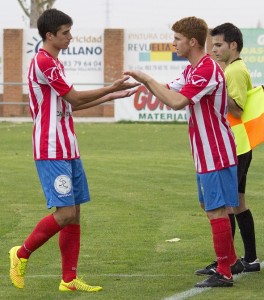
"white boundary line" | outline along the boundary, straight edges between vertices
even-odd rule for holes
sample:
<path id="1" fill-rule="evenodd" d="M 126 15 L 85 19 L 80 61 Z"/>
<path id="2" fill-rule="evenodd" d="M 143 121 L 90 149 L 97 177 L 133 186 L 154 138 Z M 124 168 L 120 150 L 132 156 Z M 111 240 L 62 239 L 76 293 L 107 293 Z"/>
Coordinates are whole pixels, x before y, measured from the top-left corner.
<path id="1" fill-rule="evenodd" d="M 194 296 L 202 293 L 205 292 L 209 291 L 212 288 L 194 288 L 187 290 L 183 292 L 175 294 L 169 297 L 164 298 L 163 300 L 182 300 L 187 299 Z M 240 277 L 250 274 L 246 272 L 245 272 L 238 275 L 234 275 L 234 281 L 237 281 Z M 264 261 L 262 261 L 260 265 L 260 268 L 263 269 L 264 267 Z"/>
<path id="2" fill-rule="evenodd" d="M 167 297 L 161 300 L 183 300 L 208 291 L 212 289 L 213 288 L 192 288 L 190 289 L 180 293 L 175 294 L 169 297 Z M 140 277 L 144 278 L 153 277 L 153 278 L 157 277 L 179 277 L 182 275 L 175 275 L 159 274 L 161 275 L 153 274 L 89 274 L 89 276 L 94 277 Z M 25 277 L 30 278 L 48 278 L 52 277 L 59 278 L 62 276 L 60 275 L 41 274 L 38 274 L 34 275 L 28 275 Z M 240 273 L 242 274 L 232 276 L 234 277 L 234 281 L 237 281 L 240 277 L 248 275 L 250 273 Z M 263 269 L 264 267 L 264 261 L 262 261 L 260 265 L 261 269 Z M 0 278 L 9 278 L 9 276 L 5 275 L 0 275 Z"/>
<path id="3" fill-rule="evenodd" d="M 113 117 L 73 117 L 75 123 L 113 123 L 115 122 L 115 118 Z M 4 122 L 21 123 L 26 123 L 28 122 L 33 123 L 32 118 L 28 117 L 0 117 L 0 122 Z"/>
<path id="4" fill-rule="evenodd" d="M 181 274 L 177 275 L 157 274 L 153 275 L 155 274 L 90 274 L 86 277 L 133 277 L 150 278 L 169 277 L 181 277 Z M 34 275 L 27 275 L 24 277 L 29 278 L 44 278 L 57 277 L 61 277 L 61 275 L 57 275 L 41 274 L 38 274 Z M 9 276 L 7 275 L 0 275 L 0 278 L 9 278 Z M 86 275 L 84 276 L 85 277 L 87 276 Z"/>

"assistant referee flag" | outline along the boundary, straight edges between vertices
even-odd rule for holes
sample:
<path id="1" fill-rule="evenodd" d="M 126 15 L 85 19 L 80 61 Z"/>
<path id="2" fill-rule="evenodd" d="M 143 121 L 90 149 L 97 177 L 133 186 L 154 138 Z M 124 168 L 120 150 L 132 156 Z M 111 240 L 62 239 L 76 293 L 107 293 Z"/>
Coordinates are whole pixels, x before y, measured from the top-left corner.
<path id="1" fill-rule="evenodd" d="M 243 154 L 251 150 L 264 141 L 264 94 L 262 86 L 259 86 L 247 92 L 247 98 L 245 106 L 241 118 L 236 118 L 228 113 L 228 120 L 234 133 L 237 146 L 237 155 Z"/>

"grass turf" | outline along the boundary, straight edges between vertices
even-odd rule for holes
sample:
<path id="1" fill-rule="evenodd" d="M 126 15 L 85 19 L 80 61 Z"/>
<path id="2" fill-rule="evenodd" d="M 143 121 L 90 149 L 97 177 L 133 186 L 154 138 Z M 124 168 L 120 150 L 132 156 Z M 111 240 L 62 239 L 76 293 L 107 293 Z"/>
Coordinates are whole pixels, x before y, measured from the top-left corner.
<path id="1" fill-rule="evenodd" d="M 88 204 L 82 206 L 82 238 L 78 272 L 79 276 L 83 275 L 89 284 L 103 285 L 104 291 L 95 294 L 75 293 L 62 293 L 58 291 L 60 276 L 60 255 L 55 236 L 31 256 L 26 274 L 26 286 L 24 290 L 18 290 L 11 285 L 8 275 L 9 269 L 8 250 L 15 245 L 20 245 L 39 220 L 48 213 L 32 157 L 31 140 L 32 125 L 28 123 L 17 124 L 2 122 L 0 126 L 1 141 L 0 152 L 1 211 L 0 278 L 1 284 L 0 299 L 43 299 L 47 300 L 60 299 L 130 299 L 161 299 L 191 289 L 196 282 L 203 279 L 194 275 L 195 270 L 211 262 L 214 258 L 209 223 L 198 205 L 195 172 L 189 147 L 186 124 L 139 124 L 135 123 L 91 124 L 75 124 L 83 162 L 87 173 L 92 201 Z M 263 144 L 254 150 L 252 165 L 248 175 L 247 198 L 255 220 L 255 224 L 258 255 L 260 259 L 264 257 L 262 227 L 263 229 Z M 194 299 L 262 299 L 263 272 L 256 274 L 247 274 L 238 279 L 232 289 L 213 289 L 191 298 Z M 237 229 L 236 238 L 236 248 L 239 256 L 243 255 L 243 245 Z M 180 242 L 172 243 L 165 241 L 176 237 L 180 238 Z"/>

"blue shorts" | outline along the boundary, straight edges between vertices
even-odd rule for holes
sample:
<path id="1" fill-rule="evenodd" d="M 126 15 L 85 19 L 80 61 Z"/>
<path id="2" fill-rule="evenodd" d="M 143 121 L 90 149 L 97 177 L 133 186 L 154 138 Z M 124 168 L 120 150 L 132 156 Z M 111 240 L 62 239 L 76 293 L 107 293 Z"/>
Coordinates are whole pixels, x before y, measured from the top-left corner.
<path id="1" fill-rule="evenodd" d="M 208 173 L 201 174 L 197 174 L 198 194 L 200 203 L 204 205 L 205 211 L 210 211 L 224 206 L 227 207 L 237 207 L 239 204 L 238 193 L 237 170 L 237 166 L 234 166 L 220 170 Z"/>
<path id="2" fill-rule="evenodd" d="M 72 206 L 87 202 L 90 200 L 89 190 L 86 176 L 83 167 L 81 159 L 75 159 L 73 160 L 36 160 L 35 162 L 38 173 L 41 183 L 46 199 L 48 208 L 57 207 L 63 207 Z"/>

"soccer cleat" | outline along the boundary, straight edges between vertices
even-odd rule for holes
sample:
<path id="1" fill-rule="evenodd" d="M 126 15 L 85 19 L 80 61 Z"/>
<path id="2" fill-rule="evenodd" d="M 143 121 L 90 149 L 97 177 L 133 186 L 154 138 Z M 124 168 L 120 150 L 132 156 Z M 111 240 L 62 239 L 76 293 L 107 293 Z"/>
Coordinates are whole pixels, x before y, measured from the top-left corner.
<path id="1" fill-rule="evenodd" d="M 234 265 L 230 266 L 232 275 L 234 275 L 239 274 L 243 272 L 245 268 L 244 265 L 240 259 L 237 259 L 237 260 Z"/>
<path id="2" fill-rule="evenodd" d="M 215 260 L 213 263 L 207 266 L 203 269 L 198 269 L 200 270 L 195 271 L 195 275 L 203 275 L 210 276 L 215 274 L 217 269 L 217 263 Z M 245 268 L 241 260 L 239 259 L 238 259 L 235 264 L 230 267 L 232 275 L 235 275 L 243 272 Z"/>
<path id="3" fill-rule="evenodd" d="M 256 272 L 260 271 L 260 263 L 258 259 L 257 259 L 254 261 L 250 263 L 246 262 L 243 257 L 242 259 L 242 263 L 243 261 L 244 267 L 245 267 L 244 272 Z"/>
<path id="4" fill-rule="evenodd" d="M 61 280 L 59 288 L 59 291 L 68 292 L 78 291 L 93 292 L 97 292 L 103 289 L 99 286 L 91 286 L 84 282 L 82 279 L 77 278 L 75 279 L 74 279 L 68 283 L 67 283 L 62 280 Z"/>
<path id="5" fill-rule="evenodd" d="M 200 269 L 195 271 L 195 275 L 214 275 L 216 273 L 217 263 L 215 260 L 214 262 L 210 264 L 203 269 Z"/>
<path id="6" fill-rule="evenodd" d="M 217 272 L 216 273 L 203 281 L 196 284 L 195 287 L 200 288 L 205 288 L 222 287 L 232 287 L 233 285 L 233 278 L 228 278 L 225 276 Z"/>
<path id="7" fill-rule="evenodd" d="M 24 277 L 28 260 L 23 258 L 20 258 L 20 260 L 17 256 L 17 252 L 20 247 L 21 246 L 16 246 L 12 248 L 11 248 L 9 252 L 10 264 L 10 278 L 14 286 L 21 289 L 24 288 Z"/>

